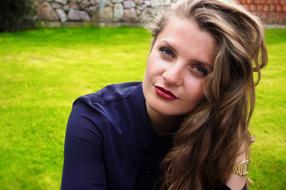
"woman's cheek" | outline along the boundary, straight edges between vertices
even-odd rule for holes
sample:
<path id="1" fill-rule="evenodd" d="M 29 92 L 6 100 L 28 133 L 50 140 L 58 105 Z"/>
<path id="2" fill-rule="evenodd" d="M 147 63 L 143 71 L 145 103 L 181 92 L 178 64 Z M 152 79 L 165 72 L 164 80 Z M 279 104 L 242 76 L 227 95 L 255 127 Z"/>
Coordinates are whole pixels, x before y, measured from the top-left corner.
<path id="1" fill-rule="evenodd" d="M 158 57 L 155 61 L 154 59 L 155 65 L 154 63 L 155 69 L 158 71 L 156 72 L 163 73 L 171 64 L 170 62 L 160 57 Z"/>
<path id="2" fill-rule="evenodd" d="M 156 80 L 160 79 L 160 76 L 164 73 L 167 68 L 169 64 L 167 60 L 166 60 L 161 56 L 159 52 L 152 52 L 149 57 L 148 61 L 147 76 L 147 77 L 152 78 L 154 79 L 152 80 Z"/>

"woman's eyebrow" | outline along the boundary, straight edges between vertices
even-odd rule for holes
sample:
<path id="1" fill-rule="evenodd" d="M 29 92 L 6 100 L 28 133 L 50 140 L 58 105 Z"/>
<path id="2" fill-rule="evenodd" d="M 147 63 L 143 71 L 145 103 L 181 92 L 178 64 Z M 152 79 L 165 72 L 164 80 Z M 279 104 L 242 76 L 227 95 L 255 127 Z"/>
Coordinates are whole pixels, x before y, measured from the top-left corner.
<path id="1" fill-rule="evenodd" d="M 213 65 L 209 63 L 202 61 L 198 60 L 194 60 L 193 59 L 189 60 L 190 62 L 195 64 L 202 65 L 206 66 L 207 67 L 211 70 L 213 70 Z"/>
<path id="2" fill-rule="evenodd" d="M 207 67 L 212 70 L 213 68 L 212 64 L 211 64 L 208 62 L 207 62 L 200 60 L 195 59 L 191 59 L 187 61 L 190 63 L 193 63 L 206 66 Z M 166 40 L 161 40 L 160 42 L 165 44 L 169 48 L 176 54 L 177 54 L 176 48 L 169 42 Z"/>
<path id="3" fill-rule="evenodd" d="M 176 49 L 171 43 L 166 40 L 162 40 L 161 43 L 163 43 L 169 48 L 176 54 L 177 53 Z"/>

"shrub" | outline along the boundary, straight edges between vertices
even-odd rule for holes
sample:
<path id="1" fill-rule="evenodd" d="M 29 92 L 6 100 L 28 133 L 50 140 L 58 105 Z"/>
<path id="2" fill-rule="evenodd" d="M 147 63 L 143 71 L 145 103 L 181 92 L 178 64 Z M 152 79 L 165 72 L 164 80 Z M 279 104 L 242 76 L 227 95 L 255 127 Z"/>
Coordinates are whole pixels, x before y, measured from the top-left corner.
<path id="1" fill-rule="evenodd" d="M 31 28 L 29 27 L 35 26 L 35 18 L 34 20 L 35 12 L 35 8 L 34 1 L 32 0 L 0 0 L 0 32 L 7 31 L 14 31 L 22 29 Z"/>

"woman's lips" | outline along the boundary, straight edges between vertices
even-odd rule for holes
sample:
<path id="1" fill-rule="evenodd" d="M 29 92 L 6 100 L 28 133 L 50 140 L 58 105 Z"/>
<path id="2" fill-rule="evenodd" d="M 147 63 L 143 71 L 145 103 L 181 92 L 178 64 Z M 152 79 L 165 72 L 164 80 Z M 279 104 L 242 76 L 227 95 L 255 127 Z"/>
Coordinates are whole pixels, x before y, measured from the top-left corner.
<path id="1" fill-rule="evenodd" d="M 167 100 L 173 100 L 178 99 L 171 91 L 167 90 L 162 87 L 158 86 L 155 86 L 155 91 L 158 96 Z"/>

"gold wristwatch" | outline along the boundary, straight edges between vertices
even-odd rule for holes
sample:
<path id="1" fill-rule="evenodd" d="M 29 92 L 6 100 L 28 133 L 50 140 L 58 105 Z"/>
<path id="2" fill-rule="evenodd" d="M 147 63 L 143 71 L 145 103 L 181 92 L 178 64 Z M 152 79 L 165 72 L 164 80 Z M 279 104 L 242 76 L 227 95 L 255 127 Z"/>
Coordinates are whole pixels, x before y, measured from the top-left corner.
<path id="1" fill-rule="evenodd" d="M 238 163 L 235 164 L 233 169 L 233 173 L 238 175 L 241 176 L 247 176 L 248 174 L 248 170 L 249 162 L 251 161 L 247 160 L 243 160 L 245 161 L 242 161 Z"/>

